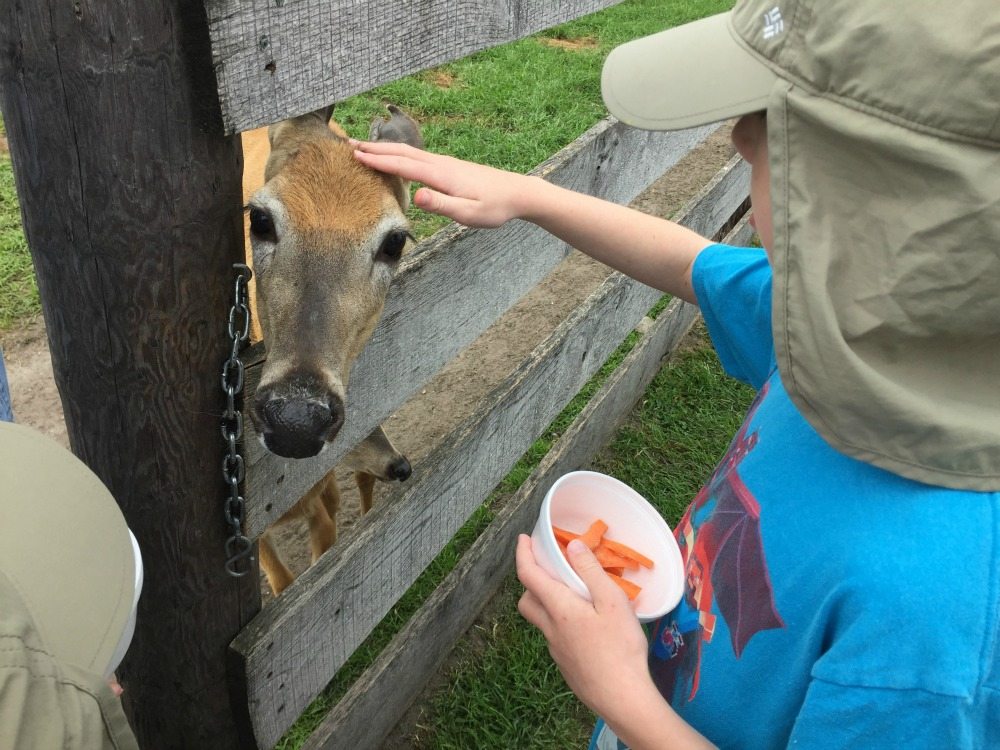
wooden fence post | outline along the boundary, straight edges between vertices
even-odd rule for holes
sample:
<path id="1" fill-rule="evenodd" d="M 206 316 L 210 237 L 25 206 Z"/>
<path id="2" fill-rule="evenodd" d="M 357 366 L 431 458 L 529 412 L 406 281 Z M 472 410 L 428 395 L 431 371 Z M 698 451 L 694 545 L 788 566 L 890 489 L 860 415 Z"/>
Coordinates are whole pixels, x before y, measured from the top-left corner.
<path id="1" fill-rule="evenodd" d="M 225 665 L 226 645 L 261 606 L 256 574 L 236 579 L 225 574 L 223 502 L 220 369 L 227 353 L 226 318 L 233 292 L 232 263 L 242 259 L 240 152 L 236 139 L 223 137 L 202 0 L 30 0 L 0 0 L 0 103 L 8 132 L 23 221 L 40 289 L 55 374 L 74 452 L 93 468 L 115 495 L 142 547 L 146 575 L 135 638 L 119 673 L 132 726 L 143 748 L 228 748 L 240 745 L 240 706 L 231 703 Z"/>

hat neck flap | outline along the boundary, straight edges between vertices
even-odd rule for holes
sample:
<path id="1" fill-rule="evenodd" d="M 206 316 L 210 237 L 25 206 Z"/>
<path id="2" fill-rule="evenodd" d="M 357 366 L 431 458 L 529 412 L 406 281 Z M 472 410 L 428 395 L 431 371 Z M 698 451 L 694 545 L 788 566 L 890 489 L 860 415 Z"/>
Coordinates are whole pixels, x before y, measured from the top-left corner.
<path id="1" fill-rule="evenodd" d="M 1000 491 L 1000 149 L 945 139 L 811 93 L 788 82 L 778 82 L 767 108 L 775 233 L 773 331 L 780 375 L 790 396 L 803 415 L 832 446 L 846 454 L 905 477 L 933 485 L 981 491 Z"/>

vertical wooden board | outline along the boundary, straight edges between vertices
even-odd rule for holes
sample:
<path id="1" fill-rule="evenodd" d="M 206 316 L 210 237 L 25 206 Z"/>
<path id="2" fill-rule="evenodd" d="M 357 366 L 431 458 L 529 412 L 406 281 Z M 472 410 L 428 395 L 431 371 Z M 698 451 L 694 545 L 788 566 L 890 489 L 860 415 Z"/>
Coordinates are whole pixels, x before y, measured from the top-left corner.
<path id="1" fill-rule="evenodd" d="M 514 221 L 496 230 L 473 230 L 452 226 L 429 239 L 405 262 L 391 288 L 380 324 L 353 369 L 347 403 L 347 418 L 341 433 L 321 456 L 305 460 L 283 459 L 264 450 L 248 422 L 248 496 L 247 533 L 255 537 L 292 505 L 348 451 L 409 398 L 439 370 L 566 257 L 569 246 L 530 223 Z M 607 118 L 532 172 L 564 187 L 624 203 L 632 199 L 719 127 L 714 125 L 673 133 L 652 133 L 631 128 Z M 260 379 L 260 367 L 251 367 L 247 376 L 248 400 Z M 705 217 L 694 217 L 696 231 Z"/>
<path id="2" fill-rule="evenodd" d="M 620 0 L 410 0 L 297 0 L 206 0 L 219 96 L 227 133 L 243 131 L 319 108 L 415 72 L 514 40 L 574 18 L 617 4 Z"/>
<path id="3" fill-rule="evenodd" d="M 225 575 L 223 505 L 220 368 L 227 352 L 225 325 L 233 279 L 231 263 L 242 258 L 239 146 L 221 134 L 203 7 L 183 0 L 120 2 L 35 0 L 0 3 L 0 103 L 8 135 L 24 226 L 40 290 L 54 371 L 74 452 L 96 472 L 115 496 L 143 551 L 145 578 L 135 636 L 119 673 L 131 722 L 143 747 L 237 747 L 239 738 L 233 717 L 246 707 L 230 702 L 225 665 L 225 644 L 260 607 L 256 574 L 239 581 Z"/>

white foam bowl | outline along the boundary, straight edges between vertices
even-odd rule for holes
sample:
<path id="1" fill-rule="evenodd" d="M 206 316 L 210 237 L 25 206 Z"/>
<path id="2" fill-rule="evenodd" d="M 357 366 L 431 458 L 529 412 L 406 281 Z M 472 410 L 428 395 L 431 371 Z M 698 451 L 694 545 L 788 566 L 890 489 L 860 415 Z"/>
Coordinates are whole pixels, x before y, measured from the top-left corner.
<path id="1" fill-rule="evenodd" d="M 553 525 L 581 534 L 598 518 L 608 524 L 607 538 L 627 545 L 654 561 L 653 569 L 642 567 L 637 571 L 626 570 L 623 577 L 643 588 L 634 602 L 636 615 L 641 622 L 652 622 L 674 609 L 680 601 L 684 591 L 683 563 L 678 545 L 669 527 L 657 510 L 631 487 L 612 477 L 593 471 L 577 471 L 566 474 L 554 483 L 544 498 L 532 535 L 532 547 L 537 563 L 553 577 L 564 582 L 584 598 L 591 600 L 589 590 L 564 557 L 553 532 Z"/>

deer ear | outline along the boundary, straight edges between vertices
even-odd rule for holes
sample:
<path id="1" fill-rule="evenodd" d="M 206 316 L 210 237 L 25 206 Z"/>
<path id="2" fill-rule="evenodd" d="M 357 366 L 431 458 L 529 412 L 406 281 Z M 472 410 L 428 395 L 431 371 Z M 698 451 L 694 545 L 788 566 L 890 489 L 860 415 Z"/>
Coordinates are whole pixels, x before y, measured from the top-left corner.
<path id="1" fill-rule="evenodd" d="M 332 117 L 335 108 L 335 104 L 331 104 L 327 106 L 314 111 L 308 116 L 319 118 L 324 125 L 328 124 Z"/>
<path id="2" fill-rule="evenodd" d="M 419 149 L 424 149 L 424 142 L 417 122 L 407 114 L 393 104 L 388 104 L 387 108 L 390 114 L 389 119 L 375 118 L 371 124 L 369 134 L 369 141 L 384 141 L 404 143 Z M 390 181 L 397 200 L 404 211 L 409 207 L 410 200 L 409 191 L 409 182 L 398 177 L 385 175 Z"/>
<path id="3" fill-rule="evenodd" d="M 335 107 L 331 104 L 323 108 L 270 125 L 268 132 L 271 149 L 265 171 L 265 180 L 269 180 L 277 173 L 305 141 L 320 137 L 333 137 L 328 125 Z"/>
<path id="4" fill-rule="evenodd" d="M 417 122 L 395 105 L 389 104 L 387 108 L 390 114 L 389 119 L 375 118 L 370 125 L 369 140 L 374 141 L 387 141 L 405 143 L 419 149 L 424 149 L 424 143 Z"/>

